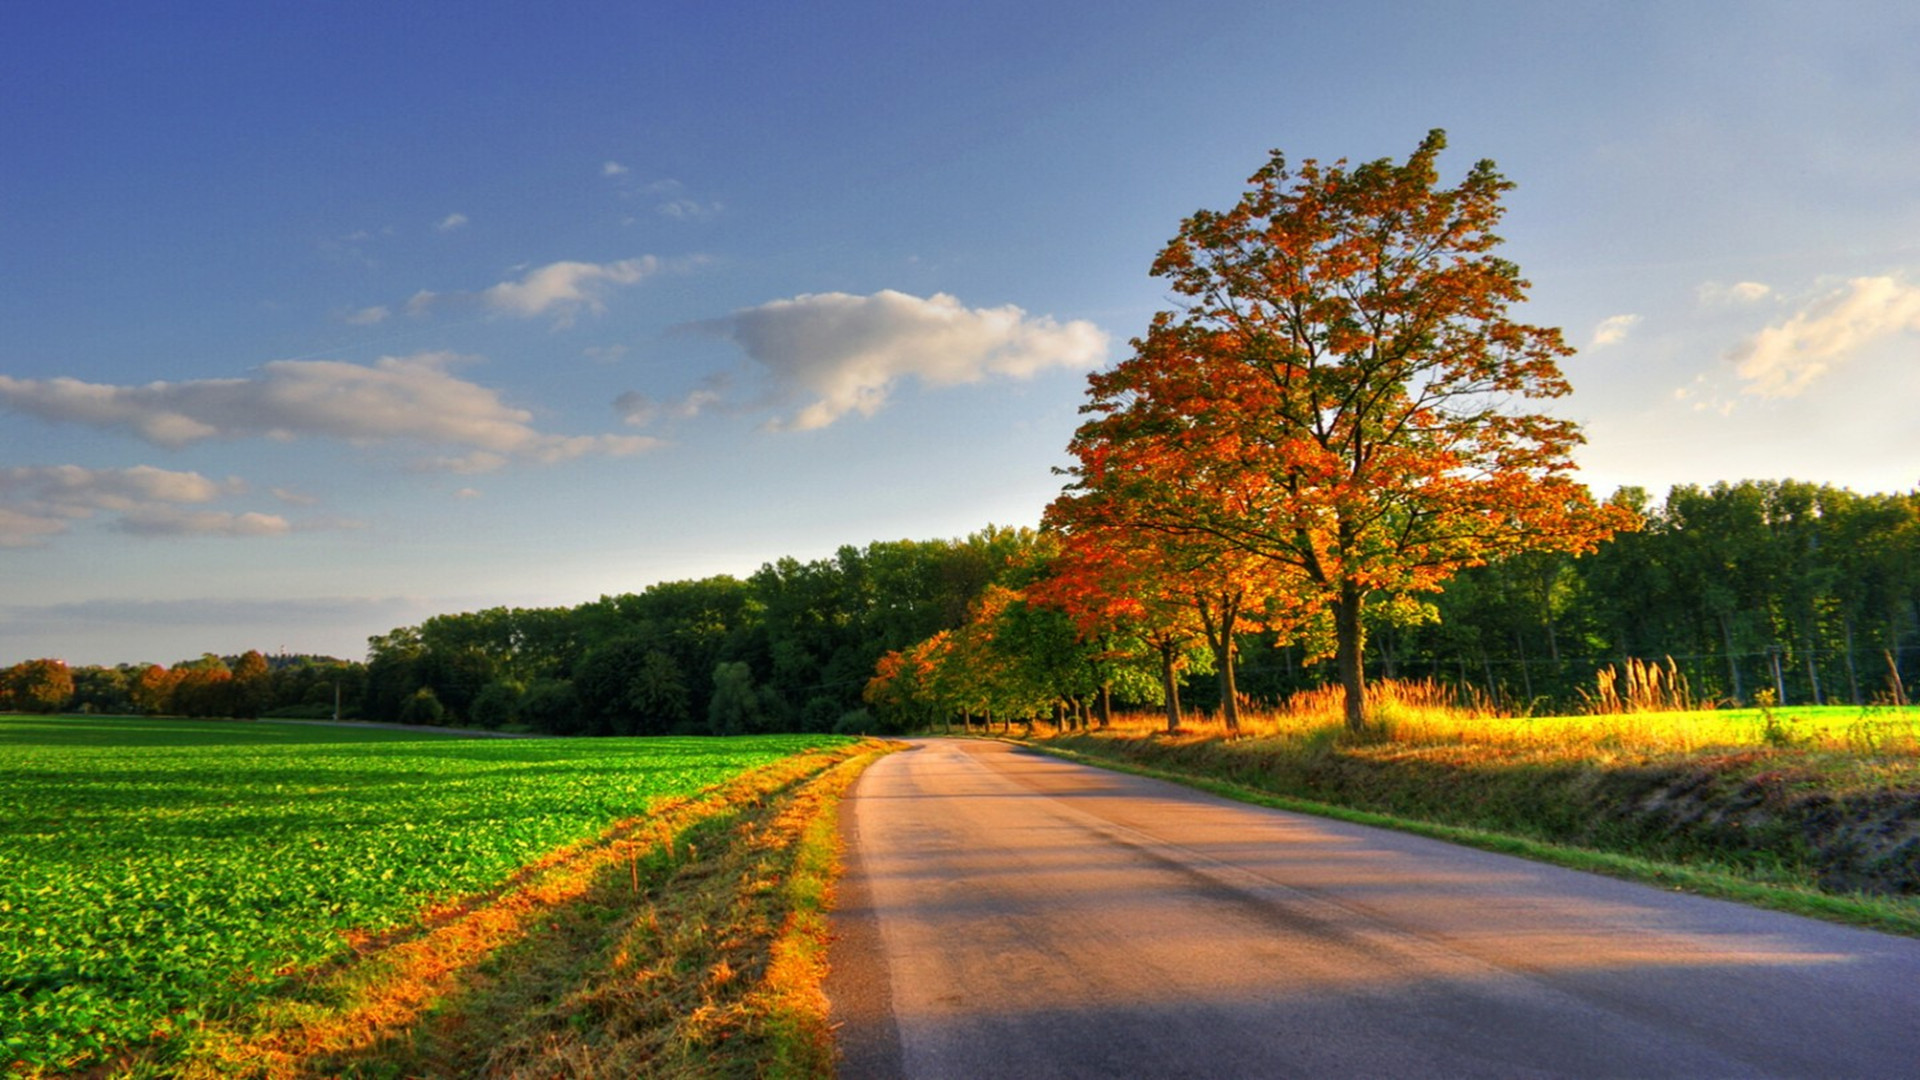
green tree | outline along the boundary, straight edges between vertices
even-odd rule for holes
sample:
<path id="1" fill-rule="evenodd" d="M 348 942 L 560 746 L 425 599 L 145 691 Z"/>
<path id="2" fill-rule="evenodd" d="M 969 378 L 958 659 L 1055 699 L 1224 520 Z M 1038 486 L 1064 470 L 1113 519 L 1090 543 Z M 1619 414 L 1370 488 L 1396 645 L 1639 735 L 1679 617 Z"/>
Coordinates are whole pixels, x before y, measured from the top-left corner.
<path id="1" fill-rule="evenodd" d="M 573 681 L 592 734 L 657 735 L 679 730 L 690 717 L 687 684 L 675 660 L 660 645 L 658 632 L 620 638 L 595 648 L 581 661 Z"/>
<path id="2" fill-rule="evenodd" d="M 136 711 L 131 694 L 131 686 L 140 669 L 129 664 L 116 667 L 88 666 L 73 669 L 74 694 L 69 706 L 72 710 L 94 714 L 127 714 Z"/>
<path id="3" fill-rule="evenodd" d="M 519 704 L 525 688 L 519 684 L 511 681 L 497 681 L 486 685 L 474 699 L 471 719 L 476 726 L 491 730 L 499 730 L 519 722 Z"/>
<path id="4" fill-rule="evenodd" d="M 713 674 L 713 689 L 708 715 L 710 732 L 715 735 L 742 735 L 765 730 L 769 720 L 770 697 L 755 687 L 750 666 L 743 662 L 735 661 L 718 664 Z"/>
<path id="5" fill-rule="evenodd" d="M 446 722 L 447 712 L 432 688 L 423 686 L 408 698 L 399 712 L 398 722 L 411 725 L 440 726 Z"/>
<path id="6" fill-rule="evenodd" d="M 534 730 L 555 735 L 569 736 L 583 734 L 586 729 L 586 721 L 577 693 L 570 681 L 557 679 L 539 679 L 530 684 L 520 700 L 519 711 L 522 721 Z"/>

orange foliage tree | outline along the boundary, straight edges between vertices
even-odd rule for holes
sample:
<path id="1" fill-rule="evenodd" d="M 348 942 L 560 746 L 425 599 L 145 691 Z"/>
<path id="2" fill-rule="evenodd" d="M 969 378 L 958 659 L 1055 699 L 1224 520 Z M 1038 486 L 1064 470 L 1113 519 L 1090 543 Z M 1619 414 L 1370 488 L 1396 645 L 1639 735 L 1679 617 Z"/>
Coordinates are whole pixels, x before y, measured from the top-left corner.
<path id="1" fill-rule="evenodd" d="M 1080 639 L 1098 645 L 1102 659 L 1126 659 L 1129 643 L 1136 641 L 1157 659 L 1162 699 L 1166 709 L 1168 731 L 1178 731 L 1181 721 L 1179 674 L 1187 647 L 1201 633 L 1192 607 L 1170 597 L 1159 587 L 1164 578 L 1154 573 L 1146 555 L 1126 547 L 1127 534 L 1085 523 L 1069 528 L 1063 520 L 1077 504 L 1064 497 L 1048 508 L 1046 526 L 1063 531 L 1064 543 L 1044 576 L 1029 589 L 1030 598 L 1065 611 Z M 1110 719 L 1102 710 L 1102 725 Z"/>
<path id="2" fill-rule="evenodd" d="M 1047 508 L 1046 523 L 1065 537 L 1062 552 L 1036 594 L 1068 611 L 1083 638 L 1092 639 L 1111 634 L 1139 636 L 1156 654 L 1169 731 L 1178 731 L 1181 721 L 1178 671 L 1187 665 L 1190 642 L 1204 638 L 1219 682 L 1224 724 L 1232 731 L 1240 728 L 1236 670 L 1237 634 L 1262 628 L 1285 629 L 1273 591 L 1276 582 L 1261 561 L 1226 545 L 1176 541 L 1170 535 L 1116 525 L 1116 510 L 1095 492 L 1065 493 Z"/>
<path id="3" fill-rule="evenodd" d="M 50 658 L 23 661 L 0 671 L 0 709 L 10 709 L 38 713 L 59 713 L 70 704 L 76 690 L 71 670 L 63 660 Z"/>
<path id="4" fill-rule="evenodd" d="M 1233 209 L 1191 215 L 1152 266 L 1184 302 L 1183 311 L 1158 313 L 1128 360 L 1090 377 L 1088 416 L 1073 438 L 1070 497 L 1095 496 L 1111 509 L 1108 524 L 1163 536 L 1179 544 L 1230 548 L 1265 561 L 1282 579 L 1276 590 L 1301 614 L 1329 619 L 1348 725 L 1365 725 L 1364 616 L 1370 602 L 1438 589 L 1457 570 L 1526 549 L 1585 551 L 1632 520 L 1623 510 L 1598 506 L 1572 475 L 1578 425 L 1525 407 L 1570 392 L 1557 360 L 1571 353 L 1558 330 L 1519 323 L 1507 315 L 1529 288 L 1513 264 L 1493 255 L 1502 194 L 1513 186 L 1485 160 L 1454 187 L 1440 186 L 1435 162 L 1446 141 L 1436 129 L 1405 162 L 1290 166 L 1276 150 Z"/>

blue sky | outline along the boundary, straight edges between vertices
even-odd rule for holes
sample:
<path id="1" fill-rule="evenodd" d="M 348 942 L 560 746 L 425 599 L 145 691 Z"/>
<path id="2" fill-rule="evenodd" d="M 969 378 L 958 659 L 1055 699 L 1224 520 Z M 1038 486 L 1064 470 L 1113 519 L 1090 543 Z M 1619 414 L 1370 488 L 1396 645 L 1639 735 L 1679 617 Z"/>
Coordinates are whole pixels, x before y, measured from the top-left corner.
<path id="1" fill-rule="evenodd" d="M 886 539 L 962 536 L 987 524 L 1032 525 L 1054 492 L 1089 370 L 1117 359 L 1169 295 L 1147 266 L 1187 213 L 1230 205 L 1270 148 L 1324 160 L 1406 156 L 1433 126 L 1448 130 L 1450 176 L 1489 157 L 1517 184 L 1501 234 L 1534 288 L 1525 318 L 1565 329 L 1575 394 L 1555 407 L 1586 424 L 1583 476 L 1593 489 L 1790 477 L 1882 492 L 1920 487 L 1920 10 L 1909 3 L 975 3 L 165 4 L 20 1 L 0 17 L 0 663 L 47 655 L 82 663 L 173 660 L 255 648 L 363 657 L 366 637 L 450 610 L 562 604 Z"/>

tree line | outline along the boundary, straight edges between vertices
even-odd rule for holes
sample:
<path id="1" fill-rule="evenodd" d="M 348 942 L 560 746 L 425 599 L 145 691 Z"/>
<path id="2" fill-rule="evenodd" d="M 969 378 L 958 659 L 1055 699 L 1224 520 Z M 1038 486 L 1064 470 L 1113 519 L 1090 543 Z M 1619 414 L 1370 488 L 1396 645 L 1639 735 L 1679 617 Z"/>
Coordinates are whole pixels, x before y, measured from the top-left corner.
<path id="1" fill-rule="evenodd" d="M 811 561 L 783 558 L 742 579 L 726 576 L 666 583 L 572 607 L 498 609 L 442 615 L 371 638 L 365 661 L 303 656 L 205 656 L 178 663 L 75 667 L 39 658 L 0 671 L 0 707 L 29 712 L 332 717 L 401 721 L 587 735 L 783 731 L 892 732 L 946 723 L 1093 719 L 1106 707 L 1221 709 L 1221 652 L 1238 667 L 1227 693 L 1268 704 L 1335 680 L 1321 642 L 1264 628 L 1234 633 L 1226 651 L 1210 645 L 1195 604 L 1189 637 L 1114 618 L 1103 625 L 1076 617 L 1061 597 L 1081 572 L 1058 532 L 991 526 L 963 539 L 877 542 Z M 1583 555 L 1528 552 L 1462 571 L 1428 599 L 1370 615 L 1369 662 L 1383 677 L 1420 678 L 1491 697 L 1517 711 L 1575 711 L 1589 706 L 1599 672 L 1635 661 L 1675 665 L 1698 703 L 1867 703 L 1905 701 L 1920 678 L 1920 492 L 1873 495 L 1792 480 L 1674 487 L 1660 503 L 1629 487 L 1609 499 L 1644 521 Z"/>

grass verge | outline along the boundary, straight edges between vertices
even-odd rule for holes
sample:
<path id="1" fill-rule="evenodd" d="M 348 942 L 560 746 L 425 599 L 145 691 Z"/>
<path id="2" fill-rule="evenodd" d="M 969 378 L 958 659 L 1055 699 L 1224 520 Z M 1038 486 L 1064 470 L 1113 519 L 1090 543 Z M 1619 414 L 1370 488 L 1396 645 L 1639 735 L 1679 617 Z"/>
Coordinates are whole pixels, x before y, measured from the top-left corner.
<path id="1" fill-rule="evenodd" d="M 350 956 L 292 974 L 271 999 L 241 1015 L 207 1023 L 194 1033 L 184 1059 L 125 1058 L 99 1075 L 268 1078 L 350 1077 L 748 1076 L 831 1077 L 832 1045 L 823 993 L 827 912 L 838 855 L 834 822 L 839 797 L 863 768 L 892 747 L 869 741 L 799 755 L 753 771 L 705 794 L 618 825 L 594 841 L 555 855 L 494 894 L 433 912 L 403 934 L 357 941 Z"/>
<path id="2" fill-rule="evenodd" d="M 1600 821 L 1587 805 L 1609 797 L 1595 770 L 1433 770 L 1420 761 L 1396 761 L 1391 753 L 1350 755 L 1328 743 L 1300 744 L 1092 733 L 1013 740 L 1055 755 L 1183 784 L 1241 801 L 1416 834 L 1582 870 L 1888 932 L 1920 937 L 1920 902 L 1913 897 L 1821 888 L 1807 852 L 1790 843 L 1775 851 L 1763 840 L 1750 847 L 1715 846 L 1711 829 L 1690 838 L 1669 819 L 1636 828 Z M 1737 814 L 1715 823 L 1732 834 L 1741 831 Z M 1317 779 L 1338 798 L 1313 797 Z"/>

